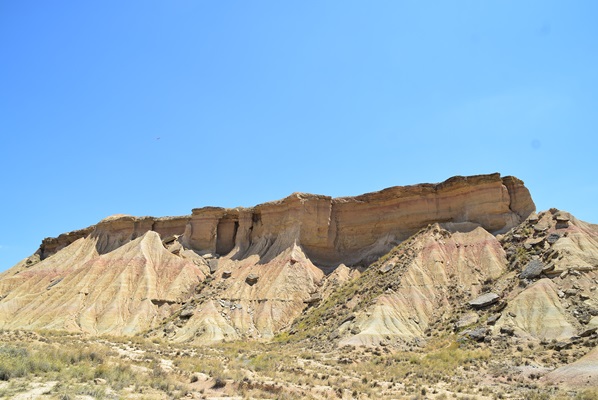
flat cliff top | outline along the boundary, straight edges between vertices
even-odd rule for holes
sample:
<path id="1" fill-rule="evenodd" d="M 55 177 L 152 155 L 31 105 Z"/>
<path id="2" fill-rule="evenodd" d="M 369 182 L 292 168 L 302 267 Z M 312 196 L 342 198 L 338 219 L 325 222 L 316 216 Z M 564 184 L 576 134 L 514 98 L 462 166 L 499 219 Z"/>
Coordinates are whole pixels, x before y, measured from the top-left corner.
<path id="1" fill-rule="evenodd" d="M 469 176 L 454 176 L 442 182 L 436 183 L 422 183 L 410 185 L 394 186 L 383 189 L 354 196 L 347 196 L 333 197 L 325 195 L 300 192 L 295 192 L 284 198 L 258 204 L 252 207 L 240 207 L 228 208 L 213 206 L 205 206 L 192 209 L 193 214 L 206 213 L 213 212 L 217 213 L 223 210 L 238 211 L 279 205 L 287 202 L 307 200 L 329 200 L 337 203 L 374 201 L 391 196 L 397 198 L 423 195 L 445 190 L 451 190 L 468 186 L 475 186 L 489 183 L 512 182 L 523 186 L 523 181 L 513 176 L 509 176 L 501 177 L 500 173 L 492 173 Z"/>

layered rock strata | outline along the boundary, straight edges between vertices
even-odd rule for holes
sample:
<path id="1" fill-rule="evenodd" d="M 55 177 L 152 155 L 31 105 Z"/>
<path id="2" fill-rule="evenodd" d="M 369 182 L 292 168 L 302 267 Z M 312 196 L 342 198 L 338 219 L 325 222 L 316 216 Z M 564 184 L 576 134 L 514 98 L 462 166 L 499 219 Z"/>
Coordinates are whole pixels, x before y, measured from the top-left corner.
<path id="1" fill-rule="evenodd" d="M 313 263 L 322 267 L 335 267 L 341 263 L 349 264 L 368 263 L 430 223 L 441 222 L 453 230 L 470 229 L 478 225 L 493 233 L 506 231 L 519 223 L 536 209 L 527 189 L 519 179 L 492 174 L 466 177 L 454 177 L 438 184 L 423 184 L 391 188 L 354 197 L 331 198 L 327 196 L 295 193 L 281 200 L 262 204 L 249 208 L 230 209 L 215 207 L 194 208 L 191 216 L 158 218 L 121 215 L 109 217 L 94 226 L 60 235 L 56 238 L 45 238 L 37 252 L 42 260 L 77 240 L 90 234 L 99 235 L 98 249 L 100 253 L 110 251 L 150 231 L 156 231 L 164 238 L 173 235 L 182 235 L 181 242 L 187 247 L 202 253 L 228 255 L 234 259 L 241 259 L 256 254 L 268 262 L 294 243 L 300 246 Z"/>
<path id="2" fill-rule="evenodd" d="M 459 305 L 465 302 L 468 296 L 477 297 L 486 282 L 494 281 L 506 271 L 506 260 L 504 251 L 495 237 L 479 227 L 470 232 L 453 234 L 435 225 L 413 238 L 408 243 L 393 254 L 377 270 L 384 275 L 370 280 L 369 284 L 374 286 L 369 291 L 375 291 L 380 282 L 385 282 L 386 289 L 371 305 L 356 313 L 353 321 L 342 324 L 338 329 L 341 339 L 339 345 L 356 345 L 377 346 L 381 343 L 385 344 L 410 341 L 422 337 L 432 324 L 443 320 L 444 316 L 453 315 Z M 357 294 L 353 301 L 362 296 Z"/>
<path id="3" fill-rule="evenodd" d="M 453 228 L 466 227 L 466 223 L 478 225 L 493 233 L 506 231 L 519 223 L 535 210 L 535 206 L 527 189 L 519 179 L 512 177 L 501 178 L 499 174 L 466 177 L 455 177 L 439 184 L 425 184 L 391 188 L 355 197 L 332 198 L 325 196 L 296 193 L 282 200 L 263 204 L 250 208 L 229 209 L 210 207 L 194 209 L 184 236 L 187 244 L 194 249 L 211 253 L 228 254 L 236 260 L 255 254 L 269 260 L 294 243 L 301 245 L 307 256 L 318 266 L 336 266 L 341 263 L 350 264 L 370 262 L 416 232 L 422 227 L 434 222 L 449 223 Z"/>
<path id="4" fill-rule="evenodd" d="M 91 235 L 77 240 L 57 253 L 32 266 L 20 264 L 0 275 L 0 327 L 10 329 L 50 329 L 85 332 L 95 334 L 129 335 L 138 333 L 155 325 L 168 316 L 186 299 L 199 282 L 204 280 L 206 270 L 189 259 L 176 256 L 165 249 L 158 234 L 149 230 L 134 240 L 110 252 L 102 254 L 96 249 L 105 247 L 100 245 L 101 235 Z"/>
<path id="5" fill-rule="evenodd" d="M 448 302 L 446 291 L 436 291 L 435 286 L 448 284 L 452 273 L 466 286 L 476 285 L 503 272 L 506 262 L 496 239 L 490 233 L 503 232 L 517 225 L 534 210 L 534 204 L 522 181 L 492 174 L 452 178 L 442 183 L 391 188 L 355 197 L 336 198 L 298 193 L 281 200 L 247 208 L 228 209 L 212 207 L 194 209 L 191 216 L 160 218 L 117 215 L 105 219 L 94 226 L 45 240 L 36 254 L 0 276 L 0 328 L 61 329 L 92 333 L 135 334 L 153 329 L 174 340 L 207 343 L 224 339 L 269 338 L 292 325 L 307 307 L 314 307 L 351 276 L 429 223 L 441 223 L 443 228 L 483 245 L 480 250 L 486 258 L 464 264 L 458 258 L 476 260 L 477 255 L 459 250 L 456 244 L 448 250 L 438 250 L 431 242 L 423 246 L 422 252 L 439 258 L 415 260 L 403 277 L 405 285 L 394 293 L 381 297 L 376 312 L 386 316 L 385 327 L 396 324 L 387 334 L 401 339 L 418 337 L 433 318 L 434 309 Z M 358 319 L 363 333 L 355 341 L 365 344 L 378 342 L 377 319 Z M 437 268 L 437 260 L 446 260 L 446 271 Z M 415 307 L 401 312 L 395 305 Z"/>

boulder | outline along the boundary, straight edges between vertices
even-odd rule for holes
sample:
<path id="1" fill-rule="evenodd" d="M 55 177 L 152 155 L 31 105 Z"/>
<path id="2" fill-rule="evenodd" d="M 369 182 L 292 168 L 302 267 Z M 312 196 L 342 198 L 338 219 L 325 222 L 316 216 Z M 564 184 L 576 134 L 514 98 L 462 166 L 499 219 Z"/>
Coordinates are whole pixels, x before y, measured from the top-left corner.
<path id="1" fill-rule="evenodd" d="M 546 239 L 548 243 L 552 245 L 553 244 L 557 242 L 560 239 L 561 235 L 557 233 L 550 233 L 552 234 L 548 235 Z"/>
<path id="2" fill-rule="evenodd" d="M 166 247 L 171 244 L 176 240 L 178 239 L 179 235 L 169 235 L 162 240 L 163 245 Z"/>
<path id="3" fill-rule="evenodd" d="M 561 273 L 558 271 L 554 271 L 556 266 L 555 265 L 552 261 L 551 263 L 545 265 L 542 270 L 542 273 L 552 276 L 554 276 Z"/>
<path id="4" fill-rule="evenodd" d="M 592 335 L 597 332 L 598 328 L 598 327 L 591 327 L 593 328 L 586 329 L 579 334 L 580 337 L 588 337 Z"/>
<path id="5" fill-rule="evenodd" d="M 494 293 L 490 292 L 482 295 L 473 300 L 469 301 L 469 305 L 475 308 L 483 308 L 491 305 L 497 303 L 500 298 L 499 294 Z"/>
<path id="6" fill-rule="evenodd" d="M 529 215 L 528 220 L 531 223 L 535 223 L 539 221 L 539 217 L 537 213 L 535 212 L 533 212 Z"/>
<path id="7" fill-rule="evenodd" d="M 555 218 L 556 221 L 560 223 L 562 223 L 569 222 L 570 220 L 569 216 L 563 213 L 559 213 Z"/>
<path id="8" fill-rule="evenodd" d="M 484 341 L 484 340 L 488 334 L 488 332 L 487 328 L 478 328 L 476 329 L 475 329 L 464 332 L 465 336 L 475 341 L 479 342 Z"/>
<path id="9" fill-rule="evenodd" d="M 569 225 L 569 220 L 570 220 L 568 215 L 561 213 L 560 213 L 555 217 L 556 223 L 556 228 L 559 229 L 566 229 Z"/>
<path id="10" fill-rule="evenodd" d="M 226 308 L 230 308 L 233 304 L 232 302 L 228 300 L 221 299 L 217 302 L 221 305 L 219 306 Z"/>
<path id="11" fill-rule="evenodd" d="M 395 265 L 396 264 L 392 263 L 388 262 L 390 263 L 386 263 L 381 267 L 380 267 L 379 271 L 382 273 L 386 273 L 393 269 Z"/>
<path id="12" fill-rule="evenodd" d="M 544 264 L 541 260 L 537 259 L 532 259 L 526 266 L 520 275 L 520 279 L 531 279 L 536 278 L 540 276 L 544 268 Z"/>
<path id="13" fill-rule="evenodd" d="M 59 283 L 63 280 L 63 278 L 59 278 L 57 279 L 56 279 L 49 284 L 46 288 L 48 290 L 53 287 Z"/>
<path id="14" fill-rule="evenodd" d="M 542 237 L 538 238 L 529 238 L 525 243 L 525 244 L 530 246 L 526 248 L 530 248 L 539 244 L 541 244 L 543 243 L 545 239 Z"/>
<path id="15" fill-rule="evenodd" d="M 246 278 L 246 283 L 250 285 L 254 285 L 258 281 L 259 277 L 258 275 L 251 273 Z"/>

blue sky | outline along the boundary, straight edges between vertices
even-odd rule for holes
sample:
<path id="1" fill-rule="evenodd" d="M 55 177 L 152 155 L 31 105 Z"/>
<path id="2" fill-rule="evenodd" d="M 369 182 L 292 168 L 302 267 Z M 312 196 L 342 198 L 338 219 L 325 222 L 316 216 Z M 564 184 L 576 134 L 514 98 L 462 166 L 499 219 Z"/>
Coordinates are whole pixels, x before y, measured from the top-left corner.
<path id="1" fill-rule="evenodd" d="M 0 1 L 0 171 L 2 178 L 0 202 L 0 271 L 34 252 L 43 238 L 88 226 L 114 213 L 163 216 L 189 214 L 192 208 L 204 206 L 250 206 L 300 191 L 338 196 L 355 195 L 391 186 L 443 181 L 451 176 L 498 172 L 523 178 L 540 210 L 555 207 L 570 211 L 579 218 L 598 224 L 596 164 L 598 113 L 598 1 L 469 1 L 447 2 L 403 1 L 60 1 Z"/>

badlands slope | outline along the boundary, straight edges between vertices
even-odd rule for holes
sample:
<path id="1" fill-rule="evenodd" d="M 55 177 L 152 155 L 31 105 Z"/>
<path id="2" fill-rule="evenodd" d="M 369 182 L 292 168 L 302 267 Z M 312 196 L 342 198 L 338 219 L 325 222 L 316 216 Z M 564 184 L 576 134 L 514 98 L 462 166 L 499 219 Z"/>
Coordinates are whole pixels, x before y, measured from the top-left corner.
<path id="1" fill-rule="evenodd" d="M 181 343 L 208 344 L 222 341 L 259 340 L 303 341 L 322 348 L 349 346 L 416 350 L 432 339 L 456 334 L 459 340 L 483 343 L 502 352 L 528 343 L 554 351 L 571 351 L 575 361 L 596 345 L 598 322 L 598 274 L 598 228 L 557 209 L 537 213 L 527 188 L 518 178 L 493 175 L 449 178 L 446 182 L 391 188 L 355 197 L 337 198 L 297 193 L 281 200 L 247 208 L 230 209 L 207 207 L 193 210 L 190 216 L 164 218 L 112 216 L 88 228 L 44 240 L 36 253 L 0 275 L 0 329 L 55 329 L 94 335 L 143 335 Z M 595 377 L 597 372 L 588 372 L 586 360 L 595 360 L 595 350 L 568 369 L 556 370 L 545 378 L 554 382 L 578 370 Z"/>
<path id="2" fill-rule="evenodd" d="M 166 334 L 174 340 L 205 342 L 246 337 L 269 338 L 289 327 L 304 310 L 331 273 L 341 264 L 360 271 L 429 223 L 441 222 L 457 230 L 477 226 L 492 238 L 491 232 L 506 232 L 532 212 L 534 205 L 524 184 L 515 178 L 492 175 L 452 178 L 442 183 L 391 188 L 355 197 L 333 199 L 329 197 L 296 193 L 282 200 L 246 209 L 228 209 L 209 207 L 193 210 L 192 216 L 169 218 L 118 216 L 110 217 L 91 227 L 44 240 L 37 253 L 0 276 L 0 328 L 59 329 L 96 334 L 137 334 L 157 327 L 170 316 L 180 312 L 184 316 L 164 327 Z M 492 268 L 491 276 L 499 274 L 504 267 L 504 256 L 494 251 L 491 257 L 503 266 Z M 406 290 L 415 291 L 421 274 L 414 271 Z M 403 296 L 426 296 L 431 293 L 405 292 Z M 428 271 L 428 265 L 419 265 L 417 271 Z M 470 271 L 457 271 L 467 277 Z M 446 285 L 446 279 L 437 283 Z"/>

